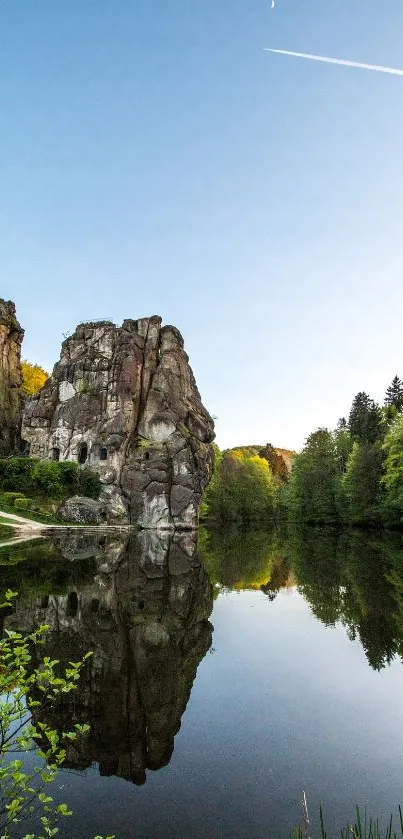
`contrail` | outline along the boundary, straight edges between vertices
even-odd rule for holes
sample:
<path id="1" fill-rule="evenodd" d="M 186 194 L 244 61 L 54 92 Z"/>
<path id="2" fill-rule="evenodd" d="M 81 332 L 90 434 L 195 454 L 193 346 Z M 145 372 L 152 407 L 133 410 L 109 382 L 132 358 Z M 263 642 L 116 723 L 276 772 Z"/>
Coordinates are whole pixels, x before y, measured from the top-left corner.
<path id="1" fill-rule="evenodd" d="M 316 55 L 277 49 L 265 48 L 265 51 L 280 54 L 322 62 L 373 71 L 390 74 L 392 75 L 403 76 L 403 69 L 393 68 L 380 65 L 375 65 L 340 59 Z"/>

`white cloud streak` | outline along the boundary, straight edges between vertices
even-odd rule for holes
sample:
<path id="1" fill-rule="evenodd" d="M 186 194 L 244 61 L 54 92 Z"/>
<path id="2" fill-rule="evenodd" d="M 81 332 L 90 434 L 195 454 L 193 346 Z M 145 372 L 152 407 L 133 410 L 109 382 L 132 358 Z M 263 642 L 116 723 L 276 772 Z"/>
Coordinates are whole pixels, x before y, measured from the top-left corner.
<path id="1" fill-rule="evenodd" d="M 274 53 L 296 57 L 310 60 L 339 65 L 378 72 L 392 75 L 403 76 L 403 69 L 393 68 L 380 65 L 375 65 L 340 59 L 312 54 L 267 48 L 264 50 Z"/>

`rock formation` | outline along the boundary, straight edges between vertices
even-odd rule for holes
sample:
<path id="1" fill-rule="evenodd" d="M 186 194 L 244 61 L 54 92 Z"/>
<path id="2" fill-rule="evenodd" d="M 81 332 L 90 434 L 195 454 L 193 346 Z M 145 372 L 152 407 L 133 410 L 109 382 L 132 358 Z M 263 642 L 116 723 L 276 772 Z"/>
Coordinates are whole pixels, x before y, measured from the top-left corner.
<path id="1" fill-rule="evenodd" d="M 198 511 L 203 490 L 210 477 L 213 456 L 210 444 L 214 438 L 214 423 L 203 406 L 179 331 L 171 326 L 161 326 L 161 318 L 155 316 L 146 319 L 126 320 L 120 328 L 108 321 L 80 324 L 73 335 L 64 341 L 60 359 L 39 395 L 27 401 L 23 421 L 22 436 L 30 448 L 30 456 L 58 460 L 75 460 L 96 470 L 103 484 L 101 502 L 109 520 L 129 521 L 145 528 L 194 528 L 198 521 Z"/>
<path id="2" fill-rule="evenodd" d="M 22 408 L 22 401 L 20 389 L 22 379 L 20 358 L 21 346 L 24 332 L 16 318 L 15 307 L 13 302 L 0 299 L 0 456 L 7 456 L 16 452 L 19 445 Z"/>
<path id="3" fill-rule="evenodd" d="M 83 671 L 77 691 L 64 696 L 59 705 L 46 715 L 46 722 L 63 732 L 71 720 L 89 723 L 90 731 L 79 741 L 66 743 L 68 768 L 84 769 L 96 761 L 102 775 L 116 775 L 138 784 L 145 783 L 147 769 L 159 769 L 169 762 L 199 663 L 211 645 L 212 627 L 208 619 L 213 607 L 212 587 L 206 571 L 201 563 L 191 534 L 174 534 L 143 531 L 120 544 L 117 539 L 105 543 L 97 536 L 93 537 L 96 569 L 92 582 L 68 586 L 63 595 L 30 595 L 17 601 L 15 614 L 6 619 L 6 626 L 28 631 L 42 622 L 50 626 L 44 646 L 37 647 L 37 666 L 46 654 L 65 663 L 78 660 L 89 650 L 94 651 Z M 69 559 L 89 553 L 89 538 L 75 534 L 72 538 Z M 66 552 L 68 540 L 62 543 Z"/>

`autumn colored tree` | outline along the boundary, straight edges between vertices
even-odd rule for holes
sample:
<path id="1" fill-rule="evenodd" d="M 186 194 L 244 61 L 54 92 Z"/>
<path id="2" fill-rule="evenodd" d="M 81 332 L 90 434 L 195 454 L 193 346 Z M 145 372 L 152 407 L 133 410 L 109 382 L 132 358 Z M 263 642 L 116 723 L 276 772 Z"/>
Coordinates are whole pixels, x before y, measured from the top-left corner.
<path id="1" fill-rule="evenodd" d="M 269 442 L 264 448 L 259 451 L 259 456 L 264 459 L 269 463 L 273 476 L 284 482 L 288 479 L 288 470 L 284 459 Z"/>
<path id="2" fill-rule="evenodd" d="M 37 394 L 41 389 L 48 378 L 48 374 L 42 367 L 37 364 L 33 364 L 25 359 L 21 361 L 22 379 L 22 383 L 21 390 L 24 396 L 29 397 Z"/>
<path id="3" fill-rule="evenodd" d="M 274 514 L 276 497 L 278 488 L 267 461 L 256 454 L 252 455 L 241 449 L 216 454 L 216 461 L 214 477 L 206 493 L 203 514 L 215 520 L 232 521 L 244 524 L 251 522 L 272 520 Z"/>

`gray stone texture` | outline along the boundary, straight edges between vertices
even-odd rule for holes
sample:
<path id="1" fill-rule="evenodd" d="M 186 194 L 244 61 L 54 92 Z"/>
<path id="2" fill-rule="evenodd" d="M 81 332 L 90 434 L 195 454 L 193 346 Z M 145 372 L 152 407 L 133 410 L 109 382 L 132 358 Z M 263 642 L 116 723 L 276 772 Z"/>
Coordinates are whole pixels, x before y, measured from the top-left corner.
<path id="1" fill-rule="evenodd" d="M 93 653 L 82 673 L 77 691 L 62 697 L 59 705 L 41 713 L 40 719 L 61 731 L 67 730 L 73 720 L 89 723 L 90 730 L 83 738 L 65 743 L 67 753 L 66 766 L 81 770 L 97 762 L 102 775 L 116 775 L 138 784 L 145 783 L 147 769 L 157 770 L 169 762 L 199 664 L 212 643 L 212 626 L 209 620 L 213 605 L 212 587 L 190 534 L 145 531 L 130 537 L 103 542 L 98 536 L 90 537 L 75 533 L 60 541 L 60 549 L 75 565 L 76 582 L 69 584 L 63 594 L 51 594 L 45 598 L 31 594 L 16 601 L 15 613 L 6 618 L 6 627 L 28 632 L 42 622 L 50 626 L 44 645 L 38 646 L 33 664 L 39 666 L 44 656 L 59 659 L 63 665 L 78 660 L 90 649 Z M 91 540 L 94 560 L 93 578 L 80 584 L 78 559 L 90 553 Z M 180 569 L 178 562 L 179 556 L 187 558 Z"/>
<path id="2" fill-rule="evenodd" d="M 20 388 L 22 383 L 20 354 L 24 332 L 17 320 L 14 303 L 0 299 L 0 457 L 8 456 L 16 453 L 19 447 L 22 410 L 22 398 Z"/>
<path id="3" fill-rule="evenodd" d="M 126 320 L 120 328 L 107 321 L 82 324 L 63 342 L 60 360 L 39 394 L 26 402 L 23 419 L 22 437 L 30 446 L 31 457 L 83 461 L 98 472 L 104 487 L 100 499 L 109 521 L 129 522 L 145 528 L 170 529 L 191 529 L 197 527 L 199 508 L 203 491 L 211 475 L 213 456 L 211 443 L 214 438 L 214 423 L 202 403 L 179 330 L 172 326 L 161 326 L 161 318 L 155 316 L 138 320 Z"/>

